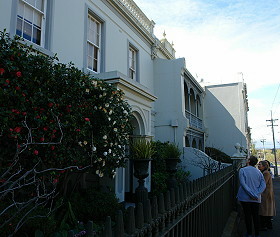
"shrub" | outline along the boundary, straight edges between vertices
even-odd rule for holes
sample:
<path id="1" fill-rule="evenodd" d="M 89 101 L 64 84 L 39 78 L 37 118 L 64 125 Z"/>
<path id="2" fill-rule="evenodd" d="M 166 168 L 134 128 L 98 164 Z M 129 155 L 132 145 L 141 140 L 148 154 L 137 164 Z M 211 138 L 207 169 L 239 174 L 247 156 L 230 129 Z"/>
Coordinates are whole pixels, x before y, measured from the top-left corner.
<path id="1" fill-rule="evenodd" d="M 121 204 L 118 203 L 118 200 L 115 194 L 111 192 L 103 192 L 93 188 L 91 188 L 86 190 L 76 193 L 71 197 L 69 201 L 73 203 L 72 208 L 75 215 L 79 221 L 83 221 L 85 223 L 90 220 L 94 221 L 96 223 L 100 224 L 104 223 L 107 216 L 111 216 L 114 219 L 117 210 L 121 209 Z"/>
<path id="2" fill-rule="evenodd" d="M 162 193 L 166 192 L 168 187 L 167 186 L 168 173 L 164 172 L 156 172 L 152 174 L 152 182 L 151 191 L 153 195 L 160 195 L 158 194 Z"/>
<path id="3" fill-rule="evenodd" d="M 15 215 L 9 213 L 23 212 L 28 213 L 29 209 L 23 206 L 27 203 L 35 203 L 40 206 L 50 205 L 58 193 L 67 175 L 76 170 L 85 170 L 89 168 L 101 177 L 105 174 L 113 175 L 117 167 L 124 166 L 124 145 L 128 144 L 128 136 L 131 132 L 131 127 L 129 122 L 131 115 L 129 106 L 123 97 L 124 93 L 113 86 L 101 80 L 96 79 L 78 69 L 72 63 L 66 64 L 59 63 L 58 58 L 43 55 L 24 45 L 22 39 L 16 37 L 12 40 L 5 31 L 0 33 L 0 194 L 1 201 L 8 202 L 9 209 L 0 209 L 0 220 L 3 224 L 0 228 L 11 224 L 15 232 L 18 231 Z"/>

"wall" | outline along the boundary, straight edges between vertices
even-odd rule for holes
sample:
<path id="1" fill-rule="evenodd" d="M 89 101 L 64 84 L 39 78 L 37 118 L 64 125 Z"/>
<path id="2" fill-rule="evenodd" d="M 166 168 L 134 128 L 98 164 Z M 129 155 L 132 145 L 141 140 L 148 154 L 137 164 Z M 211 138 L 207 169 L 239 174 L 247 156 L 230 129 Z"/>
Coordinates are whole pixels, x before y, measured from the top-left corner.
<path id="1" fill-rule="evenodd" d="M 172 60 L 158 59 L 154 59 L 154 71 L 155 94 L 158 98 L 155 103 L 155 140 L 175 142 L 180 146 L 178 147 L 183 147 L 184 133 L 186 129 L 187 125 L 187 120 L 185 116 L 184 105 L 184 93 L 183 78 L 181 74 L 184 67 L 184 58 L 180 58 Z"/>
<path id="2" fill-rule="evenodd" d="M 241 144 L 243 147 L 247 148 L 246 134 L 247 120 L 247 113 L 242 92 L 243 88 L 243 83 L 232 83 L 230 84 L 226 84 L 210 86 L 206 86 L 205 89 L 204 119 L 207 130 L 206 139 L 206 146 L 213 147 L 221 150 L 227 154 L 231 156 L 235 151 L 234 145 L 237 143 Z"/>

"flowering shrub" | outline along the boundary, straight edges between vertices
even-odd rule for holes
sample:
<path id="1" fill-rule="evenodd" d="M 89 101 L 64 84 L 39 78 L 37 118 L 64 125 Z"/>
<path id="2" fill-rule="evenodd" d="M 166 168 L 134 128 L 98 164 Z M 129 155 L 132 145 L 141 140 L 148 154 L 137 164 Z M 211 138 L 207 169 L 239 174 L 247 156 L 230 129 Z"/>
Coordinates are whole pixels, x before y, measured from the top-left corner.
<path id="1" fill-rule="evenodd" d="M 127 143 L 131 127 L 129 121 L 131 115 L 129 105 L 123 100 L 123 92 L 101 80 L 95 79 L 77 69 L 73 64 L 66 65 L 58 62 L 57 58 L 43 55 L 22 44 L 20 39 L 16 37 L 12 40 L 5 32 L 0 32 L 0 176 L 0 193 L 1 199 L 6 199 L 11 193 L 14 199 L 21 187 L 29 197 L 42 197 L 48 186 L 52 187 L 50 194 L 55 197 L 55 188 L 64 174 L 75 168 L 82 169 L 92 167 L 101 178 L 104 174 L 113 175 L 117 167 L 123 166 L 124 152 L 124 147 Z M 12 198 L 9 203 L 14 207 L 17 201 Z M 0 210 L 3 215 L 9 211 Z"/>

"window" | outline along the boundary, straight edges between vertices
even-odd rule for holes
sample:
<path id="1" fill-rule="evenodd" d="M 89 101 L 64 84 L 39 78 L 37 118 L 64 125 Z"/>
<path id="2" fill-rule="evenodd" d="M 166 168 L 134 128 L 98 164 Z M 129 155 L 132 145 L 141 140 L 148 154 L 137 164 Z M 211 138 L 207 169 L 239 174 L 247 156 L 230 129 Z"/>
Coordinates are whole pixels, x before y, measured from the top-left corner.
<path id="1" fill-rule="evenodd" d="M 89 13 L 88 18 L 87 38 L 87 68 L 95 72 L 99 72 L 100 65 L 100 56 L 101 28 L 101 23 L 92 16 Z"/>
<path id="2" fill-rule="evenodd" d="M 129 46 L 129 78 L 136 80 L 136 56 L 137 52 L 133 47 Z"/>
<path id="3" fill-rule="evenodd" d="M 38 45 L 43 46 L 43 31 L 44 27 L 45 11 L 45 0 L 19 0 L 18 10 L 17 13 L 17 17 L 16 34 L 22 37 L 27 40 L 32 42 Z"/>

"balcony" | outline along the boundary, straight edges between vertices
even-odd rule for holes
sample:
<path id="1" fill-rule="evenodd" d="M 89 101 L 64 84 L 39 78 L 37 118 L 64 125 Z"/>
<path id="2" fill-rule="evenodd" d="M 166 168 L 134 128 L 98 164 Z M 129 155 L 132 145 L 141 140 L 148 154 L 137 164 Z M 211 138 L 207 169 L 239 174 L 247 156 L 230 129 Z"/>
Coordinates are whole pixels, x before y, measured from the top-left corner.
<path id="1" fill-rule="evenodd" d="M 191 128 L 199 129 L 202 130 L 203 128 L 202 123 L 202 119 L 199 118 L 193 114 L 186 110 L 185 113 L 186 117 L 189 121 L 189 124 Z"/>

